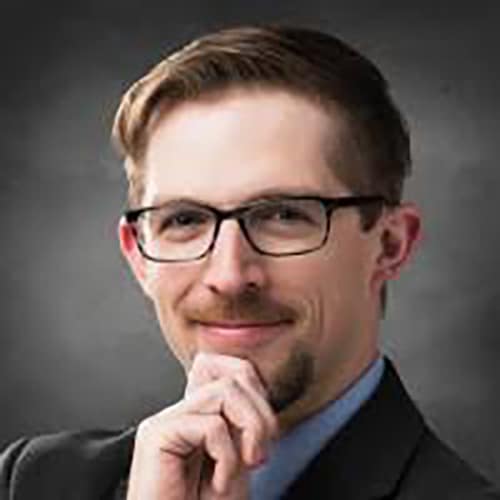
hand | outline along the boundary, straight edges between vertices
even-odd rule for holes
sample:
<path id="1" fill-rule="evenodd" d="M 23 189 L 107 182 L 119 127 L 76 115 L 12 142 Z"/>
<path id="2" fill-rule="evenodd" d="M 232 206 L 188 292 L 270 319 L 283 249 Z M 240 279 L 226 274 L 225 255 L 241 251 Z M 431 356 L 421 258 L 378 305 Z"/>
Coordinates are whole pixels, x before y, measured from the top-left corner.
<path id="1" fill-rule="evenodd" d="M 266 399 L 266 392 L 252 364 L 242 359 L 223 355 L 202 353 L 196 356 L 189 374 L 184 400 L 146 419 L 138 426 L 127 495 L 127 500 L 174 500 L 246 499 L 248 469 L 264 462 L 270 442 L 277 434 L 277 420 Z"/>

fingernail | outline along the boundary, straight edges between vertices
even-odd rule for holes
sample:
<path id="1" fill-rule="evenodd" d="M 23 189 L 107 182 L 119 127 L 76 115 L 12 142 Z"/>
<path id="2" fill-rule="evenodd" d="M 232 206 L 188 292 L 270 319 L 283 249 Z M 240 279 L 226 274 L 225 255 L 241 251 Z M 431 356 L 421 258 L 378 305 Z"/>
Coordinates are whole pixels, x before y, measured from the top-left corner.
<path id="1" fill-rule="evenodd" d="M 264 464 L 268 459 L 268 454 L 267 450 L 263 450 L 261 449 L 258 454 L 257 453 L 256 459 L 254 462 L 254 466 L 257 467 L 258 467 Z"/>

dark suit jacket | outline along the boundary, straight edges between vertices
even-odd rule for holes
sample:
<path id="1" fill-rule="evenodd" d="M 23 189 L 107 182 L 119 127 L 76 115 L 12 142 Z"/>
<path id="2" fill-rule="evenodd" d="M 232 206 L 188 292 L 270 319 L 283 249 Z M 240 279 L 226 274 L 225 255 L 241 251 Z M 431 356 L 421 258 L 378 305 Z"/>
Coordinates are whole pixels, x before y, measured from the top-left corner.
<path id="1" fill-rule="evenodd" d="M 344 428 L 328 444 L 295 482 L 285 496 L 286 500 L 310 499 L 359 500 L 379 499 L 416 500 L 499 500 L 500 496 L 484 478 L 474 471 L 452 451 L 435 437 L 405 391 L 392 365 L 388 362 L 381 383 L 374 394 Z M 118 432 L 105 432 L 101 431 L 70 433 L 20 440 L 9 447 L 0 457 L 0 500 L 120 500 L 125 498 L 126 480 L 132 455 L 135 428 Z"/>

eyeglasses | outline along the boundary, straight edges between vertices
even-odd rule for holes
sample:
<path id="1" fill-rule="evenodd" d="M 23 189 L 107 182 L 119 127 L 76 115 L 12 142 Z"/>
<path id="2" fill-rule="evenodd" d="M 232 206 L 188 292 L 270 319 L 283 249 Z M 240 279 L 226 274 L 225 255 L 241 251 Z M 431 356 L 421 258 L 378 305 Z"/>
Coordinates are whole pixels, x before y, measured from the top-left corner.
<path id="1" fill-rule="evenodd" d="M 153 206 L 125 211 L 125 220 L 133 227 L 138 247 L 144 257 L 157 262 L 181 262 L 197 260 L 207 255 L 214 248 L 222 222 L 228 219 L 236 219 L 243 234 L 252 248 L 259 253 L 267 256 L 280 257 L 305 254 L 320 249 L 327 241 L 330 231 L 331 214 L 337 209 L 372 204 L 385 204 L 386 200 L 381 196 L 349 196 L 333 198 L 314 196 L 278 196 L 263 199 L 229 210 L 221 210 L 208 205 L 189 201 L 172 201 L 160 206 Z"/>

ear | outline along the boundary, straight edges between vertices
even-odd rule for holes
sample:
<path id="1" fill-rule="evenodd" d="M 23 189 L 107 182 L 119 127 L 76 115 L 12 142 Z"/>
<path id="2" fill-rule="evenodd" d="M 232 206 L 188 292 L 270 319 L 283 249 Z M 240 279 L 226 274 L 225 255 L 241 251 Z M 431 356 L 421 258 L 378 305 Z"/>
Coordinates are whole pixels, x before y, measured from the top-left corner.
<path id="1" fill-rule="evenodd" d="M 414 204 L 408 203 L 404 203 L 392 209 L 383 216 L 381 231 L 379 232 L 380 244 L 378 247 L 378 254 L 376 258 L 375 269 L 373 277 L 373 284 L 377 293 L 381 289 L 383 284 L 387 281 L 398 277 L 402 269 L 414 252 L 418 243 L 422 237 L 420 212 Z"/>
<path id="2" fill-rule="evenodd" d="M 136 232 L 134 227 L 126 222 L 125 218 L 123 217 L 119 220 L 118 231 L 118 235 L 121 252 L 127 261 L 135 277 L 146 295 L 150 298 L 150 294 L 148 284 L 147 261 L 141 253 L 137 245 Z"/>

